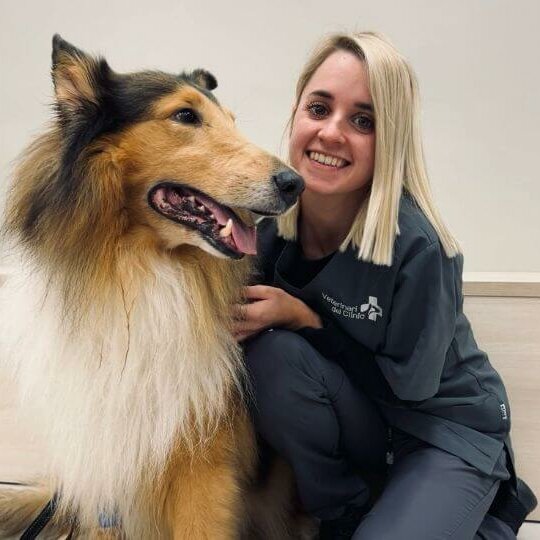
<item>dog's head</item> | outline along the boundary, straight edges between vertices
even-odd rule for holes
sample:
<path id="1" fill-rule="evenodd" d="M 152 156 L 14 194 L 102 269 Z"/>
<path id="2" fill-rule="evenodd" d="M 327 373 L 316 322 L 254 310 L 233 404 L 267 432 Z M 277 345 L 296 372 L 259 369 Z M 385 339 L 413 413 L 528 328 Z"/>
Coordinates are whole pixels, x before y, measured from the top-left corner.
<path id="1" fill-rule="evenodd" d="M 64 250 L 91 247 L 126 235 L 156 249 L 171 250 L 184 244 L 194 245 L 221 257 L 237 258 L 256 252 L 252 213 L 274 215 L 284 212 L 295 202 L 303 187 L 302 179 L 279 160 L 247 141 L 236 129 L 233 114 L 219 104 L 212 92 L 218 85 L 214 76 L 202 69 L 176 75 L 153 71 L 124 74 L 115 73 L 105 60 L 88 55 L 56 35 L 53 40 L 52 69 L 58 126 L 34 146 L 21 166 L 14 186 L 16 207 L 11 220 L 27 243 L 40 250 L 51 242 L 51 231 L 62 239 Z"/>

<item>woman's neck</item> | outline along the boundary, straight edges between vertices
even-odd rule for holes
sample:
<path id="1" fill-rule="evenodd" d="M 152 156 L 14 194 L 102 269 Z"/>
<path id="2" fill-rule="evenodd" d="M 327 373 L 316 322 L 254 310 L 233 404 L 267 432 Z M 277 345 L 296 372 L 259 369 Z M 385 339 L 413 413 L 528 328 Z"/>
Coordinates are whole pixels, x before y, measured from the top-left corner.
<path id="1" fill-rule="evenodd" d="M 359 208 L 366 195 L 364 190 L 346 194 L 324 195 L 306 190 L 301 197 L 298 227 L 300 242 L 305 256 L 312 259 L 321 258 L 336 251 L 348 234 Z"/>

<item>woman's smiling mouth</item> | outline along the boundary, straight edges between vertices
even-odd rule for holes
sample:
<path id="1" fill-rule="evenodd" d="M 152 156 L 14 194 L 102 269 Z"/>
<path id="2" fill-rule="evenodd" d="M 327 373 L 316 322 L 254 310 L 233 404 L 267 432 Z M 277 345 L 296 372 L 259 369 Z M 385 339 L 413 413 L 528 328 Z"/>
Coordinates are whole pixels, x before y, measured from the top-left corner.
<path id="1" fill-rule="evenodd" d="M 350 164 L 350 162 L 342 158 L 319 152 L 309 150 L 305 152 L 309 159 L 315 163 L 330 167 L 340 169 Z"/>

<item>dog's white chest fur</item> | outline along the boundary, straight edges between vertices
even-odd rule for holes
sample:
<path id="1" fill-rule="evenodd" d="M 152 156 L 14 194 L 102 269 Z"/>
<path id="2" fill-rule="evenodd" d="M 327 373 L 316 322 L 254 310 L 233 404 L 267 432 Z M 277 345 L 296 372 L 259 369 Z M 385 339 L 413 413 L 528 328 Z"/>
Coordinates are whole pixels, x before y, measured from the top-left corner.
<path id="1" fill-rule="evenodd" d="M 240 372 L 237 351 L 231 337 L 220 327 L 207 327 L 221 335 L 201 336 L 201 326 L 192 326 L 193 317 L 201 306 L 194 305 L 180 269 L 160 262 L 155 268 L 151 279 L 145 280 L 133 295 L 120 288 L 106 305 L 94 310 L 78 329 L 62 315 L 59 292 L 34 269 L 16 274 L 0 290 L 2 312 L 8 314 L 0 324 L 1 361 L 17 377 L 24 399 L 36 409 L 50 445 L 52 475 L 57 478 L 65 498 L 89 518 L 101 509 L 109 511 L 116 509 L 125 516 L 135 507 L 142 474 L 160 474 L 172 447 L 179 437 L 188 445 L 197 443 L 194 433 L 204 436 L 226 407 L 227 391 Z"/>

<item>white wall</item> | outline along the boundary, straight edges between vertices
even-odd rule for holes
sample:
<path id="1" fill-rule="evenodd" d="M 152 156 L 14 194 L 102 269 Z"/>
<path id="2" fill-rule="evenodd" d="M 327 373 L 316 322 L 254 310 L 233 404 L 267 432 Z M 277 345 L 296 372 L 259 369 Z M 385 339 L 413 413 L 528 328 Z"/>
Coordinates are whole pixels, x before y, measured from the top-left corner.
<path id="1" fill-rule="evenodd" d="M 386 0 L 287 0 L 226 2 L 214 0 L 95 0 L 89 3 L 78 0 L 0 0 L 0 190 L 5 189 L 10 163 L 48 118 L 52 91 L 49 77 L 51 37 L 56 32 L 86 51 L 103 53 L 118 72 L 151 67 L 173 71 L 202 66 L 213 71 L 219 80 L 218 98 L 236 112 L 240 128 L 254 141 L 276 153 L 292 101 L 295 78 L 310 48 L 322 33 L 350 29 L 383 31 L 409 57 L 418 74 L 422 91 L 425 147 L 434 190 L 445 218 L 464 245 L 467 271 L 540 271 L 540 218 L 540 180 L 536 165 L 540 137 L 539 68 L 540 35 L 537 26 L 540 16 L 540 1 L 464 0 L 445 1 L 429 0 L 390 1 Z"/>

